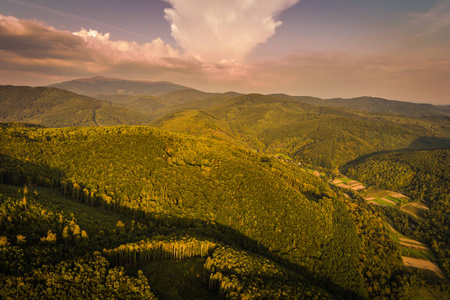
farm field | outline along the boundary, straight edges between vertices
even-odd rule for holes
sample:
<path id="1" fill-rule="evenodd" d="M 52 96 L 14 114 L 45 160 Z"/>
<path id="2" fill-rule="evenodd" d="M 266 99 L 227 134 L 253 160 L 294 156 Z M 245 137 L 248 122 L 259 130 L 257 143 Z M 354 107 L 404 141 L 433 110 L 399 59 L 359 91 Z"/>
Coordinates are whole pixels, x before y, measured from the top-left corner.
<path id="1" fill-rule="evenodd" d="M 342 188 L 349 188 L 357 191 L 366 200 L 368 204 L 383 206 L 398 207 L 403 211 L 407 212 L 415 217 L 420 218 L 418 214 L 423 211 L 429 209 L 425 203 L 421 202 L 408 203 L 412 198 L 397 192 L 386 190 L 376 187 L 369 187 L 350 178 L 346 177 L 339 177 L 331 181 L 332 184 Z M 446 280 L 444 273 L 435 262 L 436 258 L 430 248 L 425 244 L 407 237 L 403 235 L 393 228 L 390 224 L 385 222 L 390 230 L 392 239 L 398 244 L 402 254 L 402 261 L 404 266 L 419 269 L 424 269 L 434 272 L 439 277 Z M 365 191 L 360 191 L 359 186 L 364 186 Z"/>

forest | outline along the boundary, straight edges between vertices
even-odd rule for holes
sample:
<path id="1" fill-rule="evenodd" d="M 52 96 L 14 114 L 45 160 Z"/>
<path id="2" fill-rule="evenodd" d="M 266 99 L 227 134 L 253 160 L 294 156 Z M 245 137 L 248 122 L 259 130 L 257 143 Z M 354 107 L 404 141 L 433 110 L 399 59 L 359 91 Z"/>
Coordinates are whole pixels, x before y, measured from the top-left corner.
<path id="1" fill-rule="evenodd" d="M 352 110 L 344 106 L 320 106 L 281 95 L 210 94 L 192 90 L 179 90 L 160 95 L 102 95 L 100 100 L 53 88 L 23 88 L 3 87 L 3 101 L 22 101 L 1 111 L 3 120 L 30 123 L 0 123 L 0 287 L 0 299 L 51 299 L 84 298 L 152 299 L 408 299 L 424 288 L 434 291 L 436 299 L 450 295 L 448 280 L 435 280 L 419 270 L 403 267 L 403 250 L 393 238 L 388 223 L 407 236 L 429 245 L 446 277 L 450 278 L 449 193 L 449 124 L 445 117 L 435 119 L 396 115 L 383 111 Z M 330 184 L 340 172 L 367 185 L 405 193 L 414 202 L 426 203 L 430 208 L 416 218 L 398 208 L 371 205 L 357 192 Z M 74 120 L 69 114 L 53 117 L 68 108 L 78 111 Z M 138 120 L 147 126 L 137 126 L 129 120 Z"/>
<path id="2" fill-rule="evenodd" d="M 55 284 L 63 284 L 67 264 L 77 269 L 71 273 L 81 272 L 86 267 L 74 267 L 94 260 L 106 269 L 98 279 L 107 284 L 109 272 L 118 272 L 117 281 L 126 281 L 126 285 L 118 283 L 118 294 L 134 289 L 137 279 L 146 287 L 143 277 L 131 279 L 119 268 L 156 259 L 182 259 L 195 256 L 209 258 L 204 262 L 211 273 L 211 286 L 216 288 L 219 294 L 229 295 L 266 287 L 259 292 L 268 295 L 285 290 L 290 281 L 279 279 L 280 284 L 266 285 L 247 280 L 244 274 L 232 276 L 225 270 L 235 270 L 232 261 L 220 256 L 244 257 L 248 264 L 263 264 L 261 281 L 272 282 L 271 270 L 280 268 L 292 273 L 291 291 L 299 297 L 340 295 L 345 298 L 361 298 L 402 294 L 399 251 L 389 239 L 381 221 L 367 209 L 349 200 L 312 174 L 295 171 L 295 167 L 272 158 L 221 142 L 163 131 L 155 128 L 126 126 L 120 127 L 48 129 L 15 125 L 4 125 L 1 132 L 2 156 L 0 169 L 2 188 L 2 281 L 11 285 L 19 281 L 30 287 L 30 292 L 49 288 L 34 281 L 33 273 L 51 267 L 44 276 L 54 276 Z M 214 259 L 224 259 L 217 268 Z M 306 288 L 297 287 L 302 281 Z"/>

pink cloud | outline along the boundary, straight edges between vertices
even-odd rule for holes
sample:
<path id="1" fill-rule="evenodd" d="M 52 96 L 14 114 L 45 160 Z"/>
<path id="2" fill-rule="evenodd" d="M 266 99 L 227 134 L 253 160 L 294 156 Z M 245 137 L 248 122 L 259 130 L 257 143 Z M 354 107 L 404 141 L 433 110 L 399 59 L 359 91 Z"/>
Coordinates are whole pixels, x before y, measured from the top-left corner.
<path id="1" fill-rule="evenodd" d="M 357 56 L 344 52 L 300 52 L 291 54 L 279 60 L 270 60 L 258 63 L 230 62 L 220 62 L 208 63 L 181 53 L 160 39 L 143 44 L 133 42 L 113 40 L 109 33 L 102 34 L 94 30 L 81 30 L 75 33 L 61 31 L 36 20 L 21 20 L 0 15 L 0 84 L 33 85 L 44 85 L 74 78 L 101 75 L 133 79 L 156 80 L 166 80 L 208 91 L 228 91 L 273 93 L 282 92 L 297 95 L 308 95 L 322 97 L 351 97 L 365 95 L 376 96 L 400 100 L 449 104 L 450 86 L 447 78 L 450 78 L 450 61 L 443 59 L 420 59 L 399 55 Z"/>
<path id="2" fill-rule="evenodd" d="M 52 72 L 69 74 L 84 70 L 86 74 L 112 71 L 119 72 L 129 72 L 128 66 L 132 65 L 146 71 L 154 70 L 157 74 L 167 71 L 196 71 L 200 67 L 199 62 L 192 58 L 185 57 L 158 38 L 149 43 L 140 45 L 135 42 L 119 41 L 111 41 L 109 33 L 103 34 L 96 31 L 83 29 L 75 33 L 59 30 L 35 20 L 20 20 L 14 17 L 0 15 L 0 51 L 1 55 L 0 60 L 2 69 L 7 68 L 13 70 L 24 68 L 35 69 L 40 72 Z"/>

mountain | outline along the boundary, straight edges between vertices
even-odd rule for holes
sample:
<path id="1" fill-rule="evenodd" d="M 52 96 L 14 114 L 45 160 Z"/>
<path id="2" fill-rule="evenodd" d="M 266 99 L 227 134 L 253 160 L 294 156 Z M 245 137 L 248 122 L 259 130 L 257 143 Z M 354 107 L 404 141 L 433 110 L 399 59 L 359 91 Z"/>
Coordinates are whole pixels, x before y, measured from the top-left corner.
<path id="1" fill-rule="evenodd" d="M 218 93 L 208 93 L 192 89 L 187 89 L 183 90 L 179 90 L 157 96 L 145 95 L 127 95 L 123 94 L 105 95 L 97 95 L 96 98 L 106 100 L 131 110 L 146 114 L 153 119 L 178 111 L 198 109 L 205 109 L 226 101 L 240 95 L 236 93 L 232 92 L 220 94 Z"/>
<path id="2" fill-rule="evenodd" d="M 449 147 L 446 139 L 450 138 L 449 123 L 428 119 L 421 119 L 362 112 L 341 107 L 328 107 L 312 105 L 293 99 L 268 96 L 256 94 L 239 96 L 200 111 L 190 110 L 172 113 L 155 120 L 151 124 L 165 129 L 224 140 L 270 154 L 283 154 L 305 163 L 335 169 L 360 156 L 380 151 L 412 147 L 418 149 L 441 147 Z"/>
<path id="3" fill-rule="evenodd" d="M 426 117 L 445 116 L 450 118 L 450 111 L 449 107 L 443 107 L 430 104 L 422 104 L 399 101 L 389 100 L 381 98 L 371 97 L 360 97 L 348 99 L 337 98 L 327 99 L 322 99 L 313 97 L 301 96 L 291 96 L 283 94 L 273 94 L 272 96 L 283 98 L 294 99 L 304 103 L 315 105 L 331 107 L 342 107 L 365 112 L 371 112 L 381 114 L 399 115 L 413 117 Z"/>
<path id="4" fill-rule="evenodd" d="M 78 295 L 81 288 L 90 295 L 100 293 L 102 288 L 116 287 L 104 293 L 146 292 L 150 288 L 158 297 L 167 298 L 174 289 L 185 298 L 200 298 L 203 289 L 231 298 L 244 298 L 249 295 L 265 299 L 288 298 L 372 298 L 393 295 L 401 298 L 402 289 L 400 250 L 390 238 L 379 217 L 355 200 L 348 199 L 321 179 L 294 165 L 219 141 L 170 132 L 155 128 L 133 126 L 42 129 L 3 125 L 0 129 L 0 181 L 4 184 L 14 184 L 22 187 L 0 186 L 0 256 L 0 284 L 9 288 L 0 290 L 3 298 L 13 298 L 33 292 L 39 295 Z M 183 286 L 185 280 L 195 283 Z"/>
<path id="5" fill-rule="evenodd" d="M 128 80 L 97 76 L 98 77 L 77 79 L 65 82 L 49 85 L 52 87 L 68 90 L 78 94 L 86 95 L 90 96 L 118 94 L 137 95 L 159 95 L 179 90 L 188 89 L 187 87 L 169 82 L 161 81 L 157 82 L 141 81 Z"/>
<path id="6" fill-rule="evenodd" d="M 149 117 L 140 113 L 112 104 L 108 102 L 80 95 L 61 89 L 45 87 L 30 87 L 0 86 L 0 122 L 25 122 L 39 124 L 50 127 L 85 126 L 107 126 L 125 124 L 143 124 L 149 121 Z"/>

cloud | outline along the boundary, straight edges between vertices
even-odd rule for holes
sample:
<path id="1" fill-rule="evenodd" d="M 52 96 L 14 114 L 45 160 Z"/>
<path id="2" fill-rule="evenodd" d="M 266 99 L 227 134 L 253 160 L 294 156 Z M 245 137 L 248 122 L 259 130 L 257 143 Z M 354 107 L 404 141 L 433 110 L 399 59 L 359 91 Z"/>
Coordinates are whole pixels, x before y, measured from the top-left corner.
<path id="1" fill-rule="evenodd" d="M 160 39 L 156 39 L 149 43 L 141 44 L 134 42 L 111 40 L 109 33 L 103 34 L 95 30 L 83 30 L 73 33 L 66 31 L 61 31 L 36 20 L 24 20 L 9 16 L 0 15 L 0 65 L 2 69 L 34 71 L 43 73 L 48 72 L 55 75 L 71 74 L 126 73 L 133 72 L 140 73 L 151 72 L 155 74 L 161 74 L 167 72 L 197 72 L 201 71 L 201 65 L 197 60 L 184 56 Z"/>
<path id="2" fill-rule="evenodd" d="M 207 91 L 217 92 L 231 90 L 242 92 L 257 92 L 268 93 L 281 92 L 297 95 L 309 95 L 321 97 L 351 97 L 367 95 L 410 101 L 431 102 L 449 104 L 450 87 L 446 78 L 450 78 L 450 62 L 449 58 L 423 59 L 402 55 L 356 56 L 346 52 L 297 52 L 278 60 L 270 60 L 260 63 L 230 62 L 205 62 L 178 51 L 160 39 L 143 44 L 132 42 L 116 40 L 108 33 L 82 29 L 75 33 L 59 30 L 36 20 L 22 20 L 14 17 L 0 15 L 0 84 L 37 85 L 44 85 L 76 78 L 100 75 L 133 79 L 156 80 L 167 80 Z"/>
<path id="3" fill-rule="evenodd" d="M 246 55 L 260 43 L 266 42 L 275 32 L 276 28 L 281 25 L 282 21 L 276 21 L 276 17 L 283 11 L 295 5 L 301 0 L 194 0 L 187 1 L 182 0 L 164 0 L 172 5 L 172 8 L 165 9 L 166 19 L 171 22 L 172 35 L 186 52 L 188 54 L 196 57 L 201 60 L 211 62 L 226 62 L 243 61 Z"/>
<path id="4" fill-rule="evenodd" d="M 113 40 L 109 33 L 104 34 L 92 29 L 82 29 L 77 32 L 62 31 L 37 20 L 26 20 L 0 14 L 0 84 L 22 84 L 43 85 L 74 78 L 100 75 L 122 77 L 133 79 L 158 80 L 168 80 L 208 90 L 210 84 L 218 83 L 214 87 L 220 88 L 220 84 L 231 84 L 244 79 L 246 75 L 246 66 L 237 62 L 217 63 L 202 62 L 195 58 L 181 53 L 159 38 L 144 44 L 120 40 Z"/>
<path id="5" fill-rule="evenodd" d="M 39 10 L 47 12 L 67 18 L 76 19 L 85 22 L 93 23 L 99 25 L 118 31 L 128 34 L 144 38 L 148 38 L 147 36 L 131 31 L 121 27 L 119 27 L 96 20 L 86 18 L 82 16 L 61 11 L 50 8 L 40 5 L 20 0 L 2 0 L 4 1 L 35 10 Z"/>

